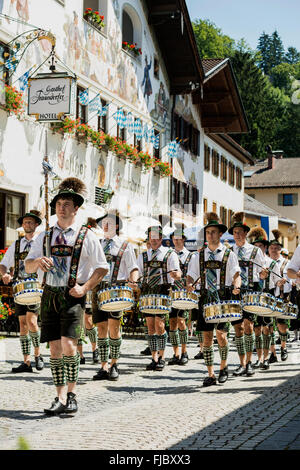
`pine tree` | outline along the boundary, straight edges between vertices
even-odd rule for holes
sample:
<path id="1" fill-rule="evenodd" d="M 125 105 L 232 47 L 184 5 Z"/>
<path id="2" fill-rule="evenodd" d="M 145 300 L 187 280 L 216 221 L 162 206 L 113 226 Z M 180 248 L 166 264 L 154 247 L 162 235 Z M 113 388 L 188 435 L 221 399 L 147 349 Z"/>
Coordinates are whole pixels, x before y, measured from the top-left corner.
<path id="1" fill-rule="evenodd" d="M 284 60 L 289 64 L 295 64 L 299 62 L 300 62 L 300 52 L 294 47 L 290 47 L 287 49 L 287 53 L 285 55 Z"/>
<path id="2" fill-rule="evenodd" d="M 264 73 L 267 74 L 269 73 L 269 65 L 270 47 L 271 39 L 268 34 L 267 35 L 264 31 L 259 38 L 257 48 L 260 53 L 260 57 L 258 61 L 259 66 Z"/>

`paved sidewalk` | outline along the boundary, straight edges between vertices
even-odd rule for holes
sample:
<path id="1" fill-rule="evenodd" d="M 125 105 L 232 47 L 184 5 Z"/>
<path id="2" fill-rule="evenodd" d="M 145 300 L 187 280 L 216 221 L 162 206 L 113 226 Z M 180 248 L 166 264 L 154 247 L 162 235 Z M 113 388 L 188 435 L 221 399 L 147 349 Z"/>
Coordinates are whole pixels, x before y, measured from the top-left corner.
<path id="1" fill-rule="evenodd" d="M 42 345 L 42 353 L 46 362 L 46 368 L 40 372 L 14 375 L 10 373 L 11 367 L 20 361 L 19 338 L 0 339 L 0 449 L 17 449 L 19 436 L 25 438 L 31 449 L 55 449 L 156 450 L 170 450 L 291 449 L 300 449 L 300 342 L 288 344 L 289 357 L 287 362 L 281 362 L 279 348 L 279 362 L 266 371 L 257 371 L 253 377 L 233 378 L 232 373 L 225 384 L 207 388 L 201 386 L 207 371 L 202 361 L 192 359 L 198 351 L 197 343 L 194 338 L 190 341 L 188 349 L 190 360 L 186 366 L 168 366 L 161 372 L 146 371 L 145 367 L 150 359 L 139 354 L 146 345 L 145 340 L 123 339 L 120 367 L 121 376 L 117 382 L 93 382 L 92 377 L 99 368 L 91 363 L 92 356 L 89 345 L 84 345 L 86 364 L 81 367 L 77 391 L 79 410 L 77 414 L 57 417 L 46 417 L 43 412 L 44 407 L 48 407 L 55 396 L 49 365 L 49 351 Z M 237 355 L 234 345 L 230 342 L 229 367 L 231 372 L 237 364 Z M 218 373 L 219 355 L 215 346 L 216 373 Z M 166 358 L 172 357 L 172 347 L 168 344 Z"/>

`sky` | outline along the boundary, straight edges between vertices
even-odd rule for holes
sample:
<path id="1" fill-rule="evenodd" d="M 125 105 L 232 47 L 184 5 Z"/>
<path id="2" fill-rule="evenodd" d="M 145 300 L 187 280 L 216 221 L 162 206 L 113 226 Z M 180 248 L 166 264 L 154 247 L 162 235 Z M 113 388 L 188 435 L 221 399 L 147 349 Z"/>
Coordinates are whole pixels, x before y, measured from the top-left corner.
<path id="1" fill-rule="evenodd" d="M 300 0 L 196 0 L 186 0 L 187 7 L 192 21 L 197 18 L 210 20 L 227 35 L 238 41 L 243 37 L 252 49 L 256 49 L 259 36 L 264 32 L 270 35 L 277 30 L 282 40 L 285 50 L 291 46 L 295 47 L 300 51 Z"/>

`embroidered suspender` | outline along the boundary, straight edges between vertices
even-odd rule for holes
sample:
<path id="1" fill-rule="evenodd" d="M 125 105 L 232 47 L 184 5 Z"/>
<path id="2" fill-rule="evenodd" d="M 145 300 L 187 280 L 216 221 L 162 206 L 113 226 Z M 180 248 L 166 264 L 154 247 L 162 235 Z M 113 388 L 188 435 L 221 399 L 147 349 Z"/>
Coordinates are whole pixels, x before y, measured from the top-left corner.
<path id="1" fill-rule="evenodd" d="M 173 251 L 172 249 L 169 249 L 165 255 L 163 260 L 162 261 L 154 260 L 153 262 L 149 261 L 147 256 L 147 252 L 142 252 L 143 258 L 143 275 L 144 279 L 146 279 L 148 275 L 148 268 L 156 266 L 161 268 L 163 273 L 162 275 L 163 279 L 163 284 L 168 284 L 167 273 L 166 275 L 167 269 L 167 261 L 169 257 Z"/>
<path id="2" fill-rule="evenodd" d="M 247 267 L 248 269 L 248 283 L 247 288 L 252 289 L 253 289 L 254 285 L 253 276 L 253 263 L 250 261 L 254 260 L 257 254 L 259 248 L 255 246 L 252 251 L 250 256 L 249 260 L 238 260 L 240 268 L 241 267 Z"/>
<path id="3" fill-rule="evenodd" d="M 283 278 L 283 275 L 284 269 L 287 264 L 289 260 L 285 259 L 282 264 L 280 268 L 280 273 Z M 283 294 L 284 290 L 284 286 L 280 286 L 280 290 Z"/>
<path id="4" fill-rule="evenodd" d="M 162 273 L 163 279 L 163 284 L 168 284 L 167 274 L 167 261 L 169 257 L 173 251 L 171 248 L 165 255 L 165 256 L 162 262 L 162 269 L 163 275 Z"/>
<path id="5" fill-rule="evenodd" d="M 119 270 L 121 261 L 124 253 L 128 245 L 128 242 L 125 241 L 120 248 L 118 253 L 116 257 L 113 271 L 111 281 L 111 283 L 116 283 Z"/>
<path id="6" fill-rule="evenodd" d="M 269 292 L 270 286 L 270 280 L 271 272 L 276 264 L 276 261 L 273 260 L 270 265 L 268 269 L 269 269 L 268 276 L 265 281 L 265 288 L 266 292 Z"/>
<path id="7" fill-rule="evenodd" d="M 20 249 L 21 239 L 17 239 L 15 243 L 14 265 L 14 272 L 13 281 L 17 280 L 19 276 L 19 270 L 20 266 L 19 262 L 25 260 L 28 254 L 28 251 L 26 251 L 20 252 Z M 28 277 L 35 278 L 37 277 L 36 273 L 32 273 L 31 275 L 28 275 Z"/>
<path id="8" fill-rule="evenodd" d="M 206 268 L 213 269 L 220 269 L 220 287 L 219 292 L 222 297 L 225 293 L 226 272 L 227 262 L 231 251 L 228 247 L 225 251 L 223 256 L 222 261 L 205 261 L 204 252 L 204 248 L 200 249 L 199 258 L 200 279 L 201 283 L 201 295 L 204 295 L 206 290 L 206 282 L 205 270 Z"/>

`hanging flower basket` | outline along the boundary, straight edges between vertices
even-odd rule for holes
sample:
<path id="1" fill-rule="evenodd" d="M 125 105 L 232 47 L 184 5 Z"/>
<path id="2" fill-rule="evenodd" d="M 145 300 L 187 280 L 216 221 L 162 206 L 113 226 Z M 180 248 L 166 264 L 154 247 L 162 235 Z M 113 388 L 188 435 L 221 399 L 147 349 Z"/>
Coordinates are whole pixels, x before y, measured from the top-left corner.
<path id="1" fill-rule="evenodd" d="M 132 44 L 129 43 L 125 41 L 123 41 L 122 44 L 122 48 L 128 52 L 132 53 L 134 56 L 139 57 L 141 54 L 142 56 L 142 51 L 140 47 L 139 49 L 136 43 Z"/>
<path id="2" fill-rule="evenodd" d="M 13 113 L 14 114 L 19 118 L 24 114 L 24 107 L 23 94 L 14 87 L 13 86 L 5 85 L 5 89 L 6 103 L 4 107 L 9 113 Z"/>
<path id="3" fill-rule="evenodd" d="M 103 29 L 105 25 L 104 20 L 104 16 L 102 15 L 100 15 L 99 11 L 95 11 L 90 8 L 87 8 L 84 13 L 83 16 L 85 20 L 97 29 L 99 30 Z"/>

